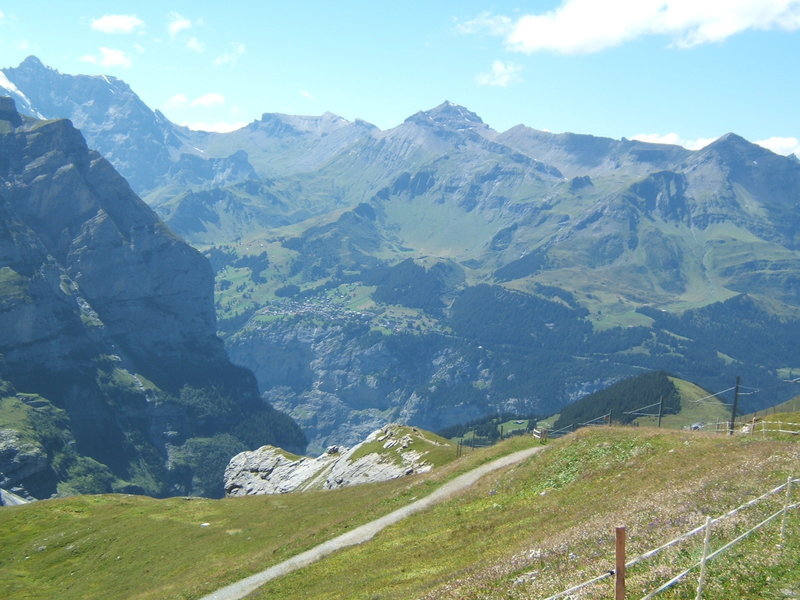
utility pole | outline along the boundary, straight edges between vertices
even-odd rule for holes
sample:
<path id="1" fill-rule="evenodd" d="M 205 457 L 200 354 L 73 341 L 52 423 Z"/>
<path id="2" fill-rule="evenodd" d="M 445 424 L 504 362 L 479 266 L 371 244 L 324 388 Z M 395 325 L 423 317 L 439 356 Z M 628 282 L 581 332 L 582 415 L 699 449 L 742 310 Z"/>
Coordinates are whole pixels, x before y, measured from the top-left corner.
<path id="1" fill-rule="evenodd" d="M 661 395 L 659 401 L 658 422 L 657 427 L 659 428 L 661 427 L 663 411 L 663 395 Z"/>
<path id="2" fill-rule="evenodd" d="M 729 431 L 729 436 L 732 436 L 734 431 L 734 426 L 735 420 L 738 404 L 740 377 L 738 375 L 736 378 L 736 384 L 734 394 L 734 399 L 733 401 L 731 415 Z"/>

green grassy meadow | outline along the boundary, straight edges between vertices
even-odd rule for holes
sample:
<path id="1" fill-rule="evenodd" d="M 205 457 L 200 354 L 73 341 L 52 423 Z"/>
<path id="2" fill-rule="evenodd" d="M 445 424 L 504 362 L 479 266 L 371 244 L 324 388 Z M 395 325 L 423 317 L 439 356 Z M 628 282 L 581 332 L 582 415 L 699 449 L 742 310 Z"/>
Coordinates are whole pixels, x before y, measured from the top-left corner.
<path id="1" fill-rule="evenodd" d="M 370 542 L 337 553 L 316 564 L 272 582 L 253 593 L 249 598 L 336 599 L 503 599 L 542 598 L 613 568 L 614 526 L 627 526 L 629 557 L 644 552 L 786 481 L 787 476 L 800 474 L 800 446 L 793 437 L 727 436 L 641 427 L 600 427 L 584 429 L 549 443 L 545 451 L 521 463 L 486 476 L 466 492 L 383 531 Z M 267 567 L 431 492 L 442 482 L 496 456 L 540 442 L 521 435 L 489 448 L 473 450 L 425 475 L 327 492 L 214 500 L 177 498 L 162 500 L 130 496 L 81 496 L 0 509 L 0 586 L 12 599 L 76 598 L 193 599 Z M 707 598 L 783 598 L 780 590 L 797 589 L 800 578 L 800 517 L 795 510 L 788 519 L 786 543 L 776 548 L 779 525 L 771 525 L 710 565 Z M 695 538 L 628 571 L 630 597 L 641 597 L 697 558 L 702 539 Z M 713 533 L 715 548 L 781 506 L 784 496 L 779 494 L 768 502 L 743 512 Z M 663 598 L 693 598 L 695 574 Z M 608 598 L 614 591 L 608 580 L 588 590 L 582 598 Z"/>
<path id="2" fill-rule="evenodd" d="M 799 455 L 797 443 L 640 428 L 590 428 L 551 443 L 547 451 L 518 466 L 484 478 L 468 492 L 389 529 L 368 544 L 340 552 L 329 559 L 263 586 L 251 598 L 377 599 L 413 598 L 440 599 L 543 598 L 613 568 L 614 526 L 628 527 L 629 557 L 647 551 L 702 523 L 707 515 L 716 516 L 785 481 L 788 473 L 797 472 Z M 800 520 L 795 512 L 790 521 L 788 543 L 779 551 L 775 549 L 776 527 L 754 537 L 742 550 L 712 562 L 707 598 L 765 598 L 767 590 L 796 586 L 800 575 Z M 696 557 L 702 540 L 694 540 L 628 571 L 630 597 L 640 597 L 666 580 Z M 758 508 L 717 532 L 727 540 L 762 517 L 766 509 Z M 613 583 L 604 582 L 580 598 L 607 598 L 613 595 Z M 691 576 L 686 583 L 666 598 L 695 598 Z M 747 559 L 759 568 L 758 576 L 736 570 Z M 779 508 L 782 498 L 775 498 L 767 509 Z"/>
<path id="3" fill-rule="evenodd" d="M 494 447 L 472 452 L 456 460 L 454 448 L 449 459 L 436 449 L 436 463 L 443 466 L 426 475 L 342 489 L 276 496 L 256 496 L 218 500 L 178 497 L 158 500 L 140 495 L 87 495 L 43 501 L 22 506 L 0 508 L 0 587 L 8 597 L 21 600 L 48 599 L 196 599 L 222 586 L 259 571 L 425 495 L 445 481 L 488 460 L 535 443 L 529 438 L 516 438 Z"/>

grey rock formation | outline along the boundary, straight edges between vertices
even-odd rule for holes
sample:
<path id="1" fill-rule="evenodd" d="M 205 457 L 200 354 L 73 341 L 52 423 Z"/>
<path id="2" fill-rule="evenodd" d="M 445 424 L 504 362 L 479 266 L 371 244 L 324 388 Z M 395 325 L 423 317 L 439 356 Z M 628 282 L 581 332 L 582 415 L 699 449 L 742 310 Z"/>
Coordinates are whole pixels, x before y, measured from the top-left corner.
<path id="1" fill-rule="evenodd" d="M 29 503 L 31 500 L 23 497 L 11 491 L 0 488 L 0 506 L 13 506 L 25 504 Z"/>
<path id="2" fill-rule="evenodd" d="M 20 117 L 7 97 L 0 109 L 0 400 L 13 406 L 24 421 L 11 424 L 26 436 L 5 435 L 0 485 L 34 485 L 38 496 L 53 494 L 59 481 L 71 478 L 82 483 L 69 490 L 146 492 L 161 495 L 172 492 L 213 493 L 196 482 L 197 466 L 189 466 L 201 445 L 209 452 L 209 442 L 191 442 L 192 438 L 211 439 L 215 452 L 231 452 L 221 461 L 255 441 L 281 443 L 302 451 L 302 435 L 290 421 L 260 400 L 253 375 L 231 364 L 216 333 L 212 270 L 206 258 L 170 232 L 105 159 L 89 149 L 80 133 L 67 120 L 43 121 Z M 67 457 L 55 469 L 51 461 L 60 453 Z M 293 430 L 294 443 L 279 432 Z"/>
<path id="3" fill-rule="evenodd" d="M 39 445 L 23 440 L 18 432 L 10 429 L 0 429 L 0 487 L 8 488 L 15 484 L 45 472 L 49 467 L 45 451 Z"/>
<path id="4" fill-rule="evenodd" d="M 415 473 L 428 472 L 433 466 L 425 460 L 428 444 L 440 445 L 419 429 L 389 425 L 373 432 L 361 443 L 351 448 L 332 446 L 317 458 L 291 456 L 281 449 L 270 446 L 265 446 L 253 451 L 242 452 L 231 460 L 225 472 L 225 492 L 229 496 L 268 494 L 277 494 L 315 489 L 331 489 L 393 479 Z"/>

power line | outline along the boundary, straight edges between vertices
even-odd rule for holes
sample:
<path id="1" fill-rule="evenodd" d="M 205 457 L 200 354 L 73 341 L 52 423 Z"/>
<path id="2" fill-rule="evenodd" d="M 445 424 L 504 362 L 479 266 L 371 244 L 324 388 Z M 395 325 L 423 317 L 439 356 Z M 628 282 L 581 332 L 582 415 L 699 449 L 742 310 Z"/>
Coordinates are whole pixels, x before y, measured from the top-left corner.
<path id="1" fill-rule="evenodd" d="M 725 393 L 735 390 L 737 386 L 733 386 L 726 389 L 703 397 L 695 400 L 689 400 L 692 402 L 700 403 L 708 400 L 708 399 L 719 395 Z M 710 404 L 712 402 L 706 402 Z"/>

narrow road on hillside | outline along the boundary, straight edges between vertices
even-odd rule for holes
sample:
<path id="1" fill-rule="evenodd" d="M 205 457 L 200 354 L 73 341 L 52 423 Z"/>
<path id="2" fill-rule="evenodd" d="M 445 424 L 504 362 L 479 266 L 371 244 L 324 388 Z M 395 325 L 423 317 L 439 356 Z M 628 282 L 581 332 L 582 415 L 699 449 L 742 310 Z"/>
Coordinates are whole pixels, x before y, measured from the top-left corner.
<path id="1" fill-rule="evenodd" d="M 522 461 L 545 447 L 541 446 L 516 452 L 480 466 L 449 481 L 429 495 L 382 517 L 367 523 L 258 573 L 222 588 L 199 600 L 240 600 L 267 582 L 313 563 L 338 550 L 368 541 L 383 529 L 415 513 L 440 503 L 452 495 L 469 487 L 482 477 L 491 472 Z"/>

